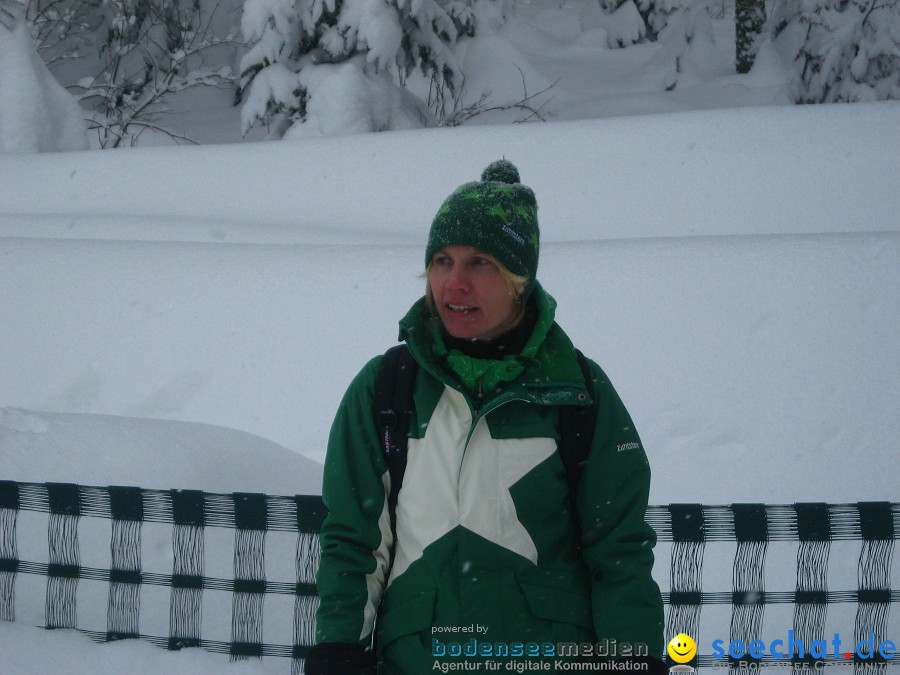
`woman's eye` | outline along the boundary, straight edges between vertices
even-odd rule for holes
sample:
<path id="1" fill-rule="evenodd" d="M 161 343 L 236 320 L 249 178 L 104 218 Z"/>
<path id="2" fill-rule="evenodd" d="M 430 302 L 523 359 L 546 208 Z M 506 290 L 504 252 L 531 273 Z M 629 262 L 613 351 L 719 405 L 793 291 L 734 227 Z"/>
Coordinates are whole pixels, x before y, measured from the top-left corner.
<path id="1" fill-rule="evenodd" d="M 438 265 L 446 265 L 450 264 L 450 260 L 448 256 L 439 255 L 434 257 L 433 264 Z"/>
<path id="2" fill-rule="evenodd" d="M 472 258 L 472 261 L 471 261 L 473 265 L 485 265 L 490 264 L 490 261 L 485 258 L 479 256 Z"/>

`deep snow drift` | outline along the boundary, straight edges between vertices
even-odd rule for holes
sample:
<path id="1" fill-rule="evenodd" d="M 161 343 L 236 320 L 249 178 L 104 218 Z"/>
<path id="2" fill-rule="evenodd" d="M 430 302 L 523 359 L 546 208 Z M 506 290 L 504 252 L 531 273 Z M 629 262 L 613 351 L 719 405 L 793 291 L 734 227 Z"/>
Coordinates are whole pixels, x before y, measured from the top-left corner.
<path id="1" fill-rule="evenodd" d="M 890 104 L 737 110 L 539 125 L 376 134 L 313 142 L 3 157 L 0 287 L 0 404 L 6 408 L 1 435 L 7 477 L 43 481 L 69 471 L 75 481 L 124 482 L 121 467 L 134 466 L 133 484 L 164 480 L 169 459 L 153 460 L 174 432 L 170 426 L 154 441 L 150 423 L 127 422 L 130 417 L 201 422 L 255 434 L 280 477 L 274 445 L 321 461 L 331 417 L 348 382 L 367 358 L 395 342 L 397 320 L 421 293 L 422 251 L 432 213 L 450 190 L 502 154 L 512 158 L 539 199 L 543 243 L 539 277 L 560 303 L 558 321 L 609 373 L 637 422 L 656 472 L 653 501 L 763 501 L 888 499 L 897 496 L 889 469 L 898 432 L 898 366 L 893 343 L 899 327 L 896 149 L 885 141 L 897 127 L 900 105 Z M 86 413 L 121 416 L 97 423 L 77 453 L 63 440 L 77 418 L 42 413 Z M 199 430 L 178 448 L 195 447 L 194 463 L 220 464 Z M 125 444 L 157 469 L 149 473 L 107 439 L 113 433 L 147 440 Z M 278 481 L 265 491 L 315 491 L 318 475 Z M 233 485 L 230 478 L 197 475 L 197 488 Z M 102 463 L 87 461 L 92 443 Z M 301 148 L 307 169 L 294 169 Z M 247 451 L 246 438 L 232 443 Z"/>
<path id="2" fill-rule="evenodd" d="M 31 35 L 23 20 L 19 19 L 8 29 L 4 23 L 0 23 L 0 153 L 23 153 L 76 150 L 87 150 L 89 145 L 84 113 L 78 103 L 54 78 L 33 48 Z"/>

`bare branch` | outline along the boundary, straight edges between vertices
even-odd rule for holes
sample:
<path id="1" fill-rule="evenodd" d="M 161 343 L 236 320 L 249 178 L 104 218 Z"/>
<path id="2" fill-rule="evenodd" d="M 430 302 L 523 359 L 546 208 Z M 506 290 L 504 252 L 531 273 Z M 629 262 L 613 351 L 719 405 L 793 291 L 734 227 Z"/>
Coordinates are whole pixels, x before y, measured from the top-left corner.
<path id="1" fill-rule="evenodd" d="M 197 3 L 167 4 L 158 0 L 144 0 L 135 14 L 132 6 L 120 0 L 110 0 L 108 5 L 115 12 L 110 25 L 114 28 L 101 53 L 105 60 L 104 68 L 89 82 L 81 82 L 73 88 L 82 90 L 79 99 L 84 102 L 94 101 L 95 111 L 90 128 L 98 131 L 101 147 L 118 147 L 124 144 L 134 144 L 147 129 L 167 134 L 177 142 L 194 142 L 188 138 L 162 127 L 159 120 L 171 114 L 166 102 L 170 96 L 184 90 L 201 86 L 228 87 L 234 79 L 229 69 L 212 70 L 204 67 L 207 53 L 215 48 L 237 42 L 231 36 L 221 38 L 212 32 L 212 19 L 222 2 L 216 3 L 211 12 L 201 13 Z"/>
<path id="2" fill-rule="evenodd" d="M 524 73 L 517 65 L 522 78 L 523 98 L 509 104 L 487 105 L 488 95 L 483 93 L 475 102 L 455 111 L 440 121 L 439 126 L 458 126 L 479 115 L 489 112 L 519 110 L 529 113 L 524 118 L 514 121 L 521 123 L 537 119 L 541 121 L 546 121 L 547 114 L 542 112 L 545 106 L 551 101 L 553 97 L 549 97 L 536 107 L 529 102 L 549 91 L 559 82 L 559 78 L 549 85 L 536 93 L 529 95 L 527 89 Z"/>
<path id="3" fill-rule="evenodd" d="M 182 141 L 190 144 L 199 145 L 198 141 L 183 134 L 176 133 L 167 128 L 156 125 L 151 122 L 143 121 L 134 121 L 132 125 L 141 127 L 141 131 L 137 133 L 139 135 L 148 129 L 159 132 L 166 135 L 178 144 Z"/>

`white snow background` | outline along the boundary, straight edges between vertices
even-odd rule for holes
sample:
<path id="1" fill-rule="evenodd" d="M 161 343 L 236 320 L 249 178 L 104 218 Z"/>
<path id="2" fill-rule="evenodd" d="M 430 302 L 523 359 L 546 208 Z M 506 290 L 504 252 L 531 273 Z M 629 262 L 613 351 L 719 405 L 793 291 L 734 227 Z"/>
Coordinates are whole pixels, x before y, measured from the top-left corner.
<path id="1" fill-rule="evenodd" d="M 558 320 L 580 348 L 604 367 L 633 415 L 654 469 L 651 502 L 760 502 L 897 500 L 900 301 L 900 103 L 792 107 L 784 104 L 784 75 L 766 53 L 747 77 L 727 73 L 732 44 L 717 44 L 719 61 L 697 64 L 706 76 L 670 93 L 653 90 L 652 53 L 607 49 L 586 29 L 568 50 L 552 50 L 575 30 L 557 2 L 469 47 L 470 65 L 487 86 L 509 87 L 509 58 L 551 82 L 561 76 L 553 122 L 388 132 L 263 143 L 0 155 L 0 478 L 282 494 L 318 493 L 328 427 L 345 387 L 368 358 L 396 342 L 397 321 L 422 291 L 423 252 L 429 223 L 445 196 L 502 155 L 513 161 L 538 198 L 542 238 L 539 279 L 559 303 Z M 213 672 L 283 670 L 284 663 L 229 663 L 203 652 L 171 654 L 146 644 L 94 645 L 84 637 L 3 624 L 0 634 L 3 672 Z M 184 115 L 198 136 L 221 140 L 240 113 L 224 116 Z M 891 585 L 900 583 L 896 561 Z"/>

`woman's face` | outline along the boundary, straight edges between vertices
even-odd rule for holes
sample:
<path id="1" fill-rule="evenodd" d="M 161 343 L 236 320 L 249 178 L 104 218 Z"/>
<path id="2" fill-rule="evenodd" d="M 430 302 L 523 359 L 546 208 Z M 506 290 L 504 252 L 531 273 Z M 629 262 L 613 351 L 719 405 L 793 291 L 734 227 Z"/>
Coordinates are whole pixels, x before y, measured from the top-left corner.
<path id="1" fill-rule="evenodd" d="M 513 328 L 518 321 L 519 315 L 516 299 L 507 281 L 501 273 L 496 260 L 490 255 L 470 246 L 448 246 L 435 253 L 429 266 L 428 279 L 435 307 L 445 328 L 450 335 L 457 338 L 489 340 L 499 336 Z"/>

